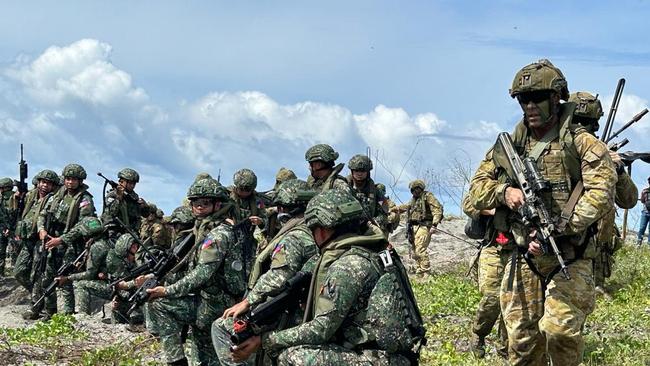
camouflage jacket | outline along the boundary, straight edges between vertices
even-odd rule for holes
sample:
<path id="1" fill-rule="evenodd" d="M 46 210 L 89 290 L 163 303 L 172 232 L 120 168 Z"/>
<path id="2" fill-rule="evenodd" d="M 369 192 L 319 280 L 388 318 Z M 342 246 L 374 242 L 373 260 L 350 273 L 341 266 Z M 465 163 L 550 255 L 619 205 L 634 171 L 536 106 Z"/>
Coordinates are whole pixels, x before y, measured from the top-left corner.
<path id="1" fill-rule="evenodd" d="M 558 135 L 546 146 L 537 162 L 541 174 L 551 183 L 552 189 L 542 194 L 541 198 L 550 214 L 552 220 L 558 220 L 561 211 L 578 181 L 583 181 L 584 193 L 578 201 L 570 218 L 565 233 L 554 234 L 567 260 L 574 257 L 575 247 L 581 245 L 587 228 L 591 225 L 613 206 L 614 190 L 617 179 L 614 165 L 608 153 L 607 146 L 583 129 L 569 129 L 575 106 L 573 103 L 563 103 L 561 107 L 560 121 L 556 126 L 559 130 Z M 528 229 L 519 223 L 518 214 L 505 207 L 505 190 L 510 184 L 508 176 L 495 165 L 492 149 L 480 164 L 471 182 L 468 195 L 474 208 L 480 210 L 497 208 L 493 223 L 499 232 L 511 234 L 518 245 L 527 247 Z M 519 122 L 513 134 L 513 142 L 522 155 L 526 156 L 538 141 L 523 122 Z M 594 255 L 592 250 L 585 248 L 584 258 L 590 258 Z M 544 257 L 554 258 L 552 253 Z"/>
<path id="2" fill-rule="evenodd" d="M 49 198 L 50 197 L 55 194 L 58 188 L 55 188 L 55 191 L 50 193 L 44 197 L 40 198 L 37 196 L 39 195 L 38 190 L 34 189 L 29 192 L 25 202 L 25 208 L 21 220 L 17 225 L 16 230 L 16 235 L 22 239 L 36 239 L 37 235 L 37 227 L 39 215 L 44 208 Z"/>
<path id="3" fill-rule="evenodd" d="M 306 181 L 310 189 L 316 191 L 323 192 L 335 188 L 342 190 L 350 191 L 350 189 L 347 181 L 344 177 L 339 174 L 343 168 L 344 164 L 340 164 L 336 166 L 330 175 L 324 178 L 320 179 L 316 179 L 310 175 Z"/>
<path id="4" fill-rule="evenodd" d="M 251 305 L 265 301 L 267 296 L 273 296 L 275 292 L 281 289 L 285 282 L 301 270 L 308 261 L 317 254 L 318 250 L 310 230 L 305 226 L 303 217 L 297 217 L 285 223 L 283 228 L 262 252 L 256 258 L 255 267 L 249 281 L 250 290 L 246 298 Z M 270 268 L 266 271 L 261 267 L 267 267 L 270 260 Z"/>
<path id="5" fill-rule="evenodd" d="M 362 205 L 366 213 L 370 219 L 374 219 L 380 227 L 386 227 L 387 216 L 381 206 L 381 201 L 384 197 L 379 197 L 374 181 L 370 178 L 368 178 L 362 187 L 355 187 L 353 181 L 352 176 L 348 176 L 346 179 L 349 185 L 349 189 Z"/>
<path id="6" fill-rule="evenodd" d="M 14 230 L 16 222 L 15 223 L 16 207 L 15 199 L 14 197 L 15 191 L 10 190 L 3 192 L 0 196 L 0 210 L 4 211 L 0 215 L 0 228 L 5 229 Z"/>
<path id="7" fill-rule="evenodd" d="M 355 246 L 361 246 L 378 251 L 386 247 L 386 238 L 380 231 L 372 229 L 364 235 L 352 234 L 345 234 L 336 238 L 321 249 L 321 255 L 315 267 L 309 292 L 311 296 L 308 300 L 304 322 L 293 328 L 263 334 L 262 345 L 266 351 L 276 352 L 285 348 L 301 345 L 316 345 L 335 343 L 341 346 L 348 343 L 359 344 L 357 335 L 367 333 L 362 327 L 367 323 L 365 317 L 368 300 L 373 289 L 380 276 L 367 258 L 355 252 Z"/>
<path id="8" fill-rule="evenodd" d="M 84 271 L 72 274 L 67 278 L 71 281 L 84 280 L 98 280 L 99 273 L 109 274 L 108 273 L 106 262 L 107 256 L 111 246 L 103 239 L 100 239 L 93 242 L 90 246 L 86 260 L 86 268 Z"/>
<path id="9" fill-rule="evenodd" d="M 38 231 L 45 230 L 47 220 L 53 220 L 49 225 L 52 229 L 48 234 L 52 236 L 61 236 L 69 231 L 84 217 L 95 216 L 95 209 L 91 193 L 86 192 L 88 188 L 84 183 L 78 191 L 71 195 L 65 188 L 61 188 L 58 192 L 48 197 L 44 208 L 39 212 L 38 223 L 37 222 Z M 75 247 L 75 251 L 79 251 L 83 245 L 78 241 L 70 240 L 76 238 L 74 234 L 63 240 L 64 245 L 61 247 L 65 251 L 66 246 L 73 243 Z"/>
<path id="10" fill-rule="evenodd" d="M 133 196 L 138 196 L 133 192 L 129 195 L 124 194 L 123 199 L 118 199 L 117 194 L 115 190 L 110 190 L 106 195 L 106 205 L 101 216 L 101 219 L 104 225 L 111 224 L 118 225 L 117 222 L 113 223 L 116 216 L 134 232 L 138 232 L 140 228 L 142 209 L 138 201 Z"/>
<path id="11" fill-rule="evenodd" d="M 257 192 L 253 191 L 251 195 L 245 198 L 239 197 L 231 188 L 230 198 L 234 204 L 235 208 L 234 210 L 235 216 L 234 218 L 236 223 L 242 222 L 252 216 L 257 216 L 261 218 L 263 222 L 259 227 L 264 228 L 268 220 L 264 202 L 262 198 Z"/>
<path id="12" fill-rule="evenodd" d="M 626 209 L 632 208 L 636 205 L 638 194 L 638 189 L 629 175 L 625 172 L 618 175 L 618 179 L 616 185 L 615 202 L 618 207 Z M 619 234 L 615 224 L 616 214 L 616 207 L 611 207 L 598 222 L 595 241 L 597 246 L 613 249 L 613 238 Z"/>
<path id="13" fill-rule="evenodd" d="M 171 237 L 172 235 L 169 229 L 164 224 L 160 218 L 153 215 L 149 215 L 151 216 L 142 220 L 139 232 L 140 239 L 144 241 L 151 237 L 152 246 L 162 249 L 166 249 L 170 247 L 172 238 Z"/>
<path id="14" fill-rule="evenodd" d="M 241 248 L 237 247 L 238 243 L 235 239 L 234 233 L 231 226 L 225 222 L 225 218 L 218 212 L 206 218 L 196 220 L 194 229 L 195 239 L 195 245 L 187 257 L 188 265 L 187 270 L 183 276 L 173 284 L 166 286 L 166 295 L 172 297 L 178 297 L 193 294 L 199 294 L 201 299 L 208 301 L 216 308 L 224 308 L 232 304 L 236 300 L 240 299 L 246 287 L 246 281 L 243 277 L 243 261 L 241 255 Z"/>
<path id="15" fill-rule="evenodd" d="M 409 203 L 397 206 L 399 212 L 407 211 L 407 220 L 414 224 L 434 225 L 435 226 L 439 224 L 443 217 L 443 207 L 431 192 L 425 191 L 418 198 L 412 197 Z"/>

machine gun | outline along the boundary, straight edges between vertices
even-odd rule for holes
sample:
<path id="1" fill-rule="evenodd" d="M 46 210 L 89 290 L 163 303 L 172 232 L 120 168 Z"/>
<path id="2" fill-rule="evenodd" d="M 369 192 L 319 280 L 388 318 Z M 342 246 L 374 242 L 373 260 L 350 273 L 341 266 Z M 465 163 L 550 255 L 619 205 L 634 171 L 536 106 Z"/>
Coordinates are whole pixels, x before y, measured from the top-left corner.
<path id="1" fill-rule="evenodd" d="M 13 182 L 17 188 L 17 190 L 20 194 L 17 200 L 17 209 L 15 215 L 15 222 L 19 221 L 21 217 L 25 207 L 25 195 L 28 191 L 28 186 L 26 181 L 28 177 L 28 163 L 24 160 L 23 149 L 23 144 L 20 144 L 20 150 L 19 173 L 19 180 Z"/>
<path id="2" fill-rule="evenodd" d="M 180 262 L 187 256 L 194 246 L 194 233 L 190 233 L 177 242 L 172 249 L 170 249 L 162 259 L 158 261 L 152 271 L 153 276 L 145 280 L 145 282 L 129 297 L 128 302 L 132 304 L 132 305 L 127 312 L 129 315 L 137 308 L 145 303 L 149 297 L 147 290 L 159 286 L 165 276 Z"/>
<path id="3" fill-rule="evenodd" d="M 80 269 L 85 261 L 87 255 L 89 251 L 89 243 L 87 243 L 85 250 L 71 262 L 65 263 L 59 268 L 55 277 L 67 276 Z M 35 312 L 38 310 L 42 302 L 55 291 L 56 287 L 58 287 L 58 283 L 55 278 L 45 289 L 43 293 L 39 299 L 32 305 L 32 311 Z"/>
<path id="4" fill-rule="evenodd" d="M 254 308 L 241 318 L 236 320 L 233 327 L 230 340 L 234 345 L 238 345 L 256 334 L 256 329 L 273 324 L 279 319 L 281 314 L 285 314 L 290 315 L 296 310 L 300 303 L 305 298 L 310 285 L 312 274 L 308 272 L 299 271 L 285 283 L 279 294 Z"/>
<path id="5" fill-rule="evenodd" d="M 528 157 L 522 160 L 515 149 L 509 134 L 504 132 L 499 134 L 495 148 L 495 163 L 506 171 L 510 179 L 523 193 L 525 200 L 524 204 L 518 209 L 523 224 L 528 227 L 535 227 L 537 234 L 537 239 L 541 242 L 544 253 L 552 252 L 556 257 L 559 263 L 560 269 L 566 279 L 570 281 L 570 275 L 561 253 L 551 233 L 556 229 L 548 211 L 544 205 L 539 194 L 550 189 L 550 184 L 541 174 L 534 159 Z"/>

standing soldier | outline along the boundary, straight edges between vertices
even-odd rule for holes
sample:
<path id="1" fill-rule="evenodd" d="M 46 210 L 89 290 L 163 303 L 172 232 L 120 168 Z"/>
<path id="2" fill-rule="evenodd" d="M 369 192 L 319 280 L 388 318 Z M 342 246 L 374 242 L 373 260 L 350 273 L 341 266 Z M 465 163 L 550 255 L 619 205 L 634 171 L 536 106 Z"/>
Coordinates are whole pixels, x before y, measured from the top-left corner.
<path id="1" fill-rule="evenodd" d="M 85 169 L 80 165 L 72 163 L 65 166 L 62 173 L 64 180 L 64 187 L 48 198 L 44 209 L 39 213 L 38 224 L 39 240 L 46 241 L 45 246 L 49 252 L 45 273 L 42 279 L 43 283 L 50 283 L 63 263 L 72 262 L 83 251 L 85 243 L 81 240 L 68 240 L 63 235 L 67 233 L 84 217 L 96 216 L 92 195 L 88 191 L 88 186 L 82 182 L 87 176 Z M 75 310 L 75 300 L 72 285 L 68 284 L 58 288 L 63 298 L 63 313 L 72 314 Z M 57 311 L 56 294 L 45 299 L 45 308 L 48 316 Z"/>
<path id="2" fill-rule="evenodd" d="M 374 182 L 370 176 L 370 172 L 373 167 L 371 159 L 364 155 L 359 154 L 352 157 L 348 163 L 348 167 L 352 173 L 346 179 L 353 194 L 362 205 L 369 219 L 374 220 L 377 225 L 382 228 L 386 227 L 387 218 L 381 206 L 380 202 L 383 196 L 379 195 Z"/>
<path id="3" fill-rule="evenodd" d="M 344 177 L 339 174 L 343 170 L 344 164 L 339 164 L 335 166 L 335 162 L 339 155 L 330 145 L 324 144 L 317 144 L 308 149 L 305 154 L 305 160 L 309 163 L 310 175 L 307 180 L 308 185 L 311 190 L 324 191 L 334 188 L 345 190 L 349 190 L 348 184 Z"/>
<path id="4" fill-rule="evenodd" d="M 577 365 L 581 362 L 584 346 L 582 333 L 587 315 L 593 311 L 595 303 L 592 263 L 595 251 L 590 241 L 586 240 L 588 228 L 612 207 L 617 176 L 606 146 L 583 128 L 572 123 L 575 103 L 559 103 L 569 97 L 567 83 L 562 73 L 547 60 L 540 60 L 521 69 L 515 77 L 509 94 L 518 101 L 525 117 L 515 128 L 512 138 L 517 154 L 535 160 L 543 178 L 549 181 L 551 189 L 539 196 L 550 215 L 551 222 L 559 224 L 552 233 L 568 267 L 570 280 L 560 273 L 558 258 L 551 252 L 544 254 L 536 234 L 536 228 L 524 226 L 518 210 L 526 203 L 521 189 L 511 185 L 512 181 L 498 162 L 503 158 L 496 150 L 490 150 L 479 166 L 471 182 L 469 193 L 470 204 L 477 210 L 496 209 L 493 224 L 497 234 L 493 241 L 502 245 L 513 241 L 518 246 L 505 267 L 500 296 L 502 314 L 508 333 L 508 354 L 511 365 L 546 365 L 546 359 L 555 365 Z M 585 190 L 572 206 L 569 197 L 580 181 Z"/>
<path id="5" fill-rule="evenodd" d="M 118 172 L 118 186 L 107 193 L 105 199 L 105 203 L 101 217 L 104 224 L 109 230 L 109 236 L 116 239 L 120 234 L 128 232 L 116 221 L 116 217 L 133 232 L 139 232 L 142 215 L 145 208 L 145 202 L 136 194 L 134 190 L 139 180 L 139 174 L 134 170 L 130 168 L 124 168 Z"/>
<path id="6" fill-rule="evenodd" d="M 399 224 L 400 220 L 400 215 L 396 209 L 397 205 L 393 202 L 387 194 L 386 190 L 386 186 L 382 183 L 376 184 L 377 194 L 380 200 L 379 202 L 382 209 L 387 217 L 385 227 L 383 228 L 384 232 L 388 234 L 392 233 Z"/>
<path id="7" fill-rule="evenodd" d="M 249 169 L 241 169 L 236 172 L 233 177 L 234 186 L 230 195 L 231 200 L 235 203 L 235 222 L 239 223 L 245 220 L 250 220 L 252 224 L 262 229 L 266 226 L 266 214 L 262 197 L 255 191 L 257 184 L 257 177 L 253 171 Z"/>
<path id="8" fill-rule="evenodd" d="M 604 283 L 606 278 L 610 277 L 614 260 L 613 255 L 622 245 L 622 239 L 615 222 L 616 208 L 613 206 L 598 222 L 596 234 L 593 238 L 597 252 L 594 257 L 594 268 L 593 268 L 596 291 L 605 294 Z M 590 133 L 595 134 L 599 127 L 598 120 L 603 114 L 601 103 L 596 96 L 586 92 L 578 92 L 570 95 L 569 101 L 576 104 L 576 109 L 574 113 L 574 122 L 585 127 Z M 615 164 L 618 178 L 616 185 L 615 202 L 617 206 L 626 209 L 633 208 L 636 204 L 638 193 L 638 189 L 630 177 L 625 171 L 625 166 L 620 157 L 615 151 L 609 151 L 610 156 Z"/>
<path id="9" fill-rule="evenodd" d="M 1 218 L 0 227 L 0 278 L 4 277 L 7 249 L 14 236 L 15 224 L 16 207 L 13 188 L 14 184 L 12 178 L 0 178 L 0 204 L 4 213 Z"/>
<path id="10" fill-rule="evenodd" d="M 37 187 L 29 192 L 25 200 L 25 206 L 21 220 L 17 225 L 16 232 L 16 237 L 21 243 L 21 249 L 18 255 L 14 271 L 14 278 L 31 293 L 33 302 L 41 295 L 40 280 L 42 274 L 39 269 L 32 270 L 35 257 L 47 256 L 47 252 L 38 239 L 37 226 L 39 213 L 43 209 L 48 198 L 52 193 L 59 189 L 59 179 L 57 174 L 51 170 L 44 170 L 35 175 L 37 183 Z M 39 287 L 33 292 L 34 286 Z"/>
<path id="11" fill-rule="evenodd" d="M 430 264 L 428 252 L 428 246 L 430 242 L 431 235 L 435 233 L 437 225 L 442 221 L 443 215 L 443 207 L 431 192 L 425 190 L 425 184 L 423 180 L 418 179 L 413 181 L 409 184 L 409 188 L 412 194 L 412 198 L 409 203 L 398 206 L 395 211 L 399 213 L 407 211 L 407 227 L 410 245 L 413 245 L 414 253 L 414 258 L 417 263 L 416 274 L 422 275 L 430 273 Z"/>
<path id="12" fill-rule="evenodd" d="M 642 209 L 639 228 L 637 232 L 637 245 L 641 246 L 646 229 L 648 229 L 648 239 L 647 241 L 650 245 L 650 225 L 649 227 L 650 219 L 650 176 L 647 180 L 649 186 L 643 189 L 641 195 L 640 200 L 642 204 Z"/>
<path id="13" fill-rule="evenodd" d="M 177 281 L 147 290 L 150 296 L 149 312 L 151 319 L 151 331 L 159 335 L 166 362 L 173 365 L 188 365 L 183 348 L 182 331 L 185 326 L 190 327 L 193 340 L 198 350 L 198 359 L 201 364 L 210 365 L 217 364 L 216 355 L 212 346 L 210 331 L 212 322 L 222 315 L 225 309 L 233 305 L 240 300 L 246 288 L 246 279 L 242 278 L 243 266 L 242 249 L 238 247 L 231 225 L 226 221 L 230 208 L 227 190 L 214 179 L 201 179 L 190 187 L 187 197 L 190 201 L 193 214 L 196 219 L 193 231 L 195 236 L 195 246 L 182 262 L 185 269 L 179 269 Z"/>

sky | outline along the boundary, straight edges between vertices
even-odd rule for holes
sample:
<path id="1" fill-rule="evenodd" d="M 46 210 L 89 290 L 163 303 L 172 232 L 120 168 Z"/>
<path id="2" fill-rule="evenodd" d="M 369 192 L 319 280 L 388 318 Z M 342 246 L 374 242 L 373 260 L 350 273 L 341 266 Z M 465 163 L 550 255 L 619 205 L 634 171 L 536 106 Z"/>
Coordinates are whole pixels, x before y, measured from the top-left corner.
<path id="1" fill-rule="evenodd" d="M 314 143 L 330 143 L 340 154 L 340 163 L 369 149 L 375 162 L 374 179 L 390 186 L 389 194 L 399 202 L 408 200 L 408 181 L 425 175 L 440 183 L 459 181 L 452 173 L 461 167 L 472 172 L 500 131 L 510 131 L 523 113 L 507 93 L 515 73 L 522 67 L 541 58 L 549 58 L 567 77 L 570 91 L 598 92 L 607 111 L 619 77 L 628 80 L 615 122 L 620 126 L 648 105 L 650 78 L 650 51 L 647 1 L 592 2 L 568 1 L 559 6 L 521 1 L 372 1 L 284 2 L 58 1 L 0 1 L 0 154 L 0 176 L 16 176 L 20 142 L 24 144 L 31 175 L 46 167 L 58 171 L 68 162 L 77 162 L 87 168 L 91 193 L 101 202 L 101 183 L 97 171 L 113 178 L 122 167 L 135 168 L 142 176 L 136 192 L 168 213 L 179 204 L 197 172 L 207 171 L 215 176 L 221 171 L 221 183 L 230 184 L 237 168 L 252 168 L 259 177 L 258 191 L 271 188 L 277 169 L 288 166 L 304 179 L 308 171 L 303 152 Z M 633 141 L 623 150 L 647 151 L 650 121 L 648 116 L 623 135 Z M 650 168 L 641 161 L 633 166 L 633 178 L 643 187 Z M 437 190 L 449 213 L 459 214 L 453 192 Z"/>

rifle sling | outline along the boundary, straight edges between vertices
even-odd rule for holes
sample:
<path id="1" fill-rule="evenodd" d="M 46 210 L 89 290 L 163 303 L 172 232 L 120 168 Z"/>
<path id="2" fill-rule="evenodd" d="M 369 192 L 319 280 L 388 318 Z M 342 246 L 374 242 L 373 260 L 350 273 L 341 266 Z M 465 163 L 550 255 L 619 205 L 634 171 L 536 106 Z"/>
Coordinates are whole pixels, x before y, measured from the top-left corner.
<path id="1" fill-rule="evenodd" d="M 564 231 L 569 220 L 576 205 L 584 190 L 584 186 L 582 181 L 579 181 L 574 188 L 560 215 L 560 218 L 557 224 L 557 232 L 562 232 Z"/>

